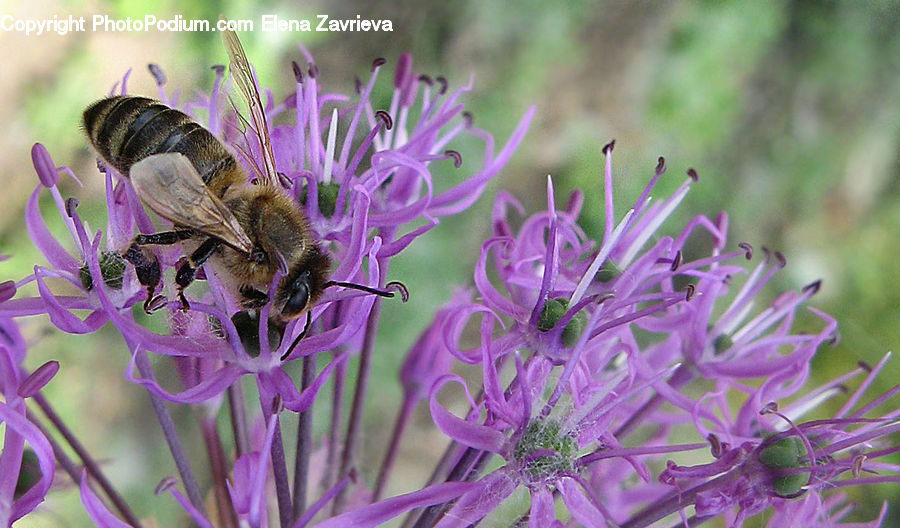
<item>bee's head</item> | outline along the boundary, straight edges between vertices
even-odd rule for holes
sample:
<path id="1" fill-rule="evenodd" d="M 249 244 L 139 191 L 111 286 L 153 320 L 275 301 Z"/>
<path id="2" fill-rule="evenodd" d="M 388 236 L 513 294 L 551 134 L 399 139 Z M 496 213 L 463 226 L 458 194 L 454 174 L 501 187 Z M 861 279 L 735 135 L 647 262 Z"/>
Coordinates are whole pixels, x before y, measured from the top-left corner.
<path id="1" fill-rule="evenodd" d="M 287 275 L 282 279 L 277 289 L 274 301 L 273 312 L 277 311 L 279 317 L 284 323 L 300 316 L 317 301 L 325 287 L 328 276 L 330 265 L 329 257 L 320 250 L 317 246 L 313 245 L 300 261 L 294 264 Z"/>

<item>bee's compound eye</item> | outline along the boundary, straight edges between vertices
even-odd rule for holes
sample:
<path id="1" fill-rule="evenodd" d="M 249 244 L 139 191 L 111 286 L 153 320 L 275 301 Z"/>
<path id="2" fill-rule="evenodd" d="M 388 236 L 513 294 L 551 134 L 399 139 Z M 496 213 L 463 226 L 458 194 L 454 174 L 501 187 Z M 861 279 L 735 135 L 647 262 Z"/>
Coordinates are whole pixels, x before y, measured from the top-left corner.
<path id="1" fill-rule="evenodd" d="M 306 308 L 310 298 L 309 279 L 308 273 L 304 273 L 294 281 L 291 287 L 291 293 L 283 309 L 283 314 L 289 316 L 299 314 L 302 310 Z"/>

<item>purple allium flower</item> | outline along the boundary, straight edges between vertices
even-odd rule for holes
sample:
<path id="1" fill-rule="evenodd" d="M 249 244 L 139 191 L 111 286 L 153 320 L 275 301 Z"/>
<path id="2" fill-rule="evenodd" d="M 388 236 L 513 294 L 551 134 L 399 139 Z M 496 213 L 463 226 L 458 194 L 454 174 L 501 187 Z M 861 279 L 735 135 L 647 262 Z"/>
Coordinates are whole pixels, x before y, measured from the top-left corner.
<path id="1" fill-rule="evenodd" d="M 375 61 L 369 82 L 361 87 L 357 103 L 347 103 L 349 96 L 321 93 L 318 69 L 310 59 L 306 76 L 297 69 L 297 92 L 276 106 L 269 91 L 265 110 L 270 122 L 282 114 L 293 113 L 295 124 L 274 126 L 270 132 L 278 171 L 284 175 L 288 190 L 301 204 L 315 232 L 337 264 L 331 279 L 383 289 L 388 259 L 436 224 L 439 216 L 458 213 L 472 203 L 507 160 L 522 138 L 534 110 L 528 112 L 504 149 L 495 155 L 492 138 L 460 117 L 463 107 L 459 100 L 469 87 L 448 93 L 445 80 L 436 84 L 425 76 L 416 81 L 408 54 L 398 61 L 392 106 L 387 110 L 374 110 L 370 99 L 384 60 Z M 298 412 L 309 406 L 317 388 L 327 378 L 328 368 L 309 395 L 300 394 L 280 368 L 284 356 L 299 357 L 334 349 L 355 339 L 366 323 L 375 298 L 352 290 L 329 289 L 309 314 L 315 334 L 294 343 L 305 322 L 288 324 L 282 339 L 272 340 L 267 322 L 268 306 L 250 324 L 259 324 L 258 350 L 246 350 L 246 336 L 256 330 L 237 329 L 231 317 L 239 310 L 232 296 L 212 272 L 206 273 L 211 294 L 191 300 L 191 313 L 175 315 L 178 302 L 167 303 L 176 327 L 171 335 L 157 335 L 142 327 L 131 315 L 130 307 L 140 299 L 140 287 L 131 268 L 119 255 L 132 238 L 135 225 L 143 234 L 155 231 L 126 178 L 114 177 L 114 169 L 106 167 L 109 218 L 104 249 L 79 218 L 74 200 L 64 201 L 56 186 L 58 169 L 39 143 L 32 152 L 41 183 L 29 202 L 27 220 L 32 237 L 50 263 L 50 268 L 37 267 L 30 280 L 37 281 L 41 299 L 16 299 L 3 308 L 8 315 L 17 316 L 48 312 L 52 322 L 64 332 L 93 332 L 109 319 L 119 328 L 133 354 L 148 352 L 197 360 L 209 359 L 219 365 L 188 381 L 186 391 L 174 395 L 144 375 L 130 377 L 165 398 L 178 403 L 194 403 L 214 397 L 244 373 L 255 373 L 268 392 L 281 395 L 285 407 Z M 185 106 L 214 133 L 232 145 L 249 169 L 263 162 L 254 134 L 242 134 L 222 92 L 223 69 L 218 67 L 215 86 L 210 96 Z M 434 184 L 428 166 L 446 159 L 459 166 L 459 154 L 447 148 L 454 138 L 468 132 L 486 143 L 481 168 L 449 189 L 440 191 Z M 48 231 L 37 208 L 37 195 L 45 186 L 50 191 L 78 249 L 75 257 L 67 252 Z M 59 296 L 50 291 L 43 280 L 48 276 L 63 277 L 84 293 L 80 296 Z M 158 248 L 163 269 L 173 268 L 183 256 L 178 246 Z M 168 96 L 159 81 L 161 100 L 175 106 L 178 96 Z M 420 219 L 419 226 L 401 235 L 398 228 Z M 94 310 L 82 321 L 72 310 Z M 213 334 L 226 335 L 228 342 L 209 338 Z M 331 366 L 345 359 L 342 355 Z"/>
<path id="2" fill-rule="evenodd" d="M 784 263 L 782 255 L 765 251 L 766 259 L 752 271 L 738 293 L 729 296 L 729 288 L 745 270 L 739 262 L 752 258 L 752 247 L 742 243 L 734 251 L 726 251 L 727 216 L 693 218 L 675 238 L 657 233 L 697 179 L 695 170 L 669 199 L 650 204 L 650 192 L 666 168 L 661 157 L 654 175 L 634 205 L 618 222 L 612 209 L 611 144 L 605 147 L 605 234 L 600 244 L 590 241 L 576 223 L 582 201 L 579 191 L 572 195 L 564 209 L 556 210 L 552 182 L 548 182 L 548 210 L 525 218 L 516 233 L 507 213 L 522 207 L 506 193 L 499 194 L 493 213 L 494 237 L 485 242 L 474 277 L 481 299 L 458 306 L 445 320 L 444 343 L 459 361 L 482 366 L 482 387 L 474 397 L 466 381 L 450 374 L 434 383 L 429 404 L 437 427 L 456 442 L 451 449 L 455 466 L 443 475 L 449 480 L 477 483 L 448 506 L 428 508 L 414 526 L 466 526 L 488 516 L 517 489 L 526 489 L 531 497 L 531 526 L 549 526 L 568 517 L 556 518 L 555 497 L 559 497 L 573 519 L 586 526 L 646 526 L 641 508 L 667 497 L 666 487 L 655 481 L 645 459 L 681 450 L 702 448 L 704 444 L 676 445 L 669 434 L 695 425 L 701 438 L 722 438 L 726 448 L 754 437 L 760 446 L 759 417 L 751 421 L 745 412 L 762 398 L 783 399 L 802 389 L 815 350 L 835 337 L 835 320 L 813 309 L 825 324 L 820 332 L 796 335 L 791 329 L 795 311 L 819 289 L 819 283 L 782 295 L 753 318 L 753 298 Z M 451 382 L 462 384 L 470 409 L 464 418 L 451 414 L 436 397 Z M 766 450 L 766 444 L 739 457 L 740 449 L 731 450 L 732 466 L 765 457 L 789 448 L 778 444 Z M 689 257 L 686 247 L 703 230 L 713 235 L 709 256 Z M 461 348 L 464 327 L 480 328 L 480 345 L 472 349 Z M 697 503 L 697 515 L 724 514 L 733 501 L 715 511 L 712 503 Z M 887 425 L 856 442 L 893 435 L 895 427 Z M 748 394 L 733 420 L 729 400 Z M 835 428 L 863 422 L 835 420 Z M 847 471 L 848 460 L 828 469 Z M 721 459 L 710 466 L 726 472 Z M 763 500 L 752 514 L 772 504 Z M 632 444 L 634 432 L 640 432 L 640 444 Z"/>

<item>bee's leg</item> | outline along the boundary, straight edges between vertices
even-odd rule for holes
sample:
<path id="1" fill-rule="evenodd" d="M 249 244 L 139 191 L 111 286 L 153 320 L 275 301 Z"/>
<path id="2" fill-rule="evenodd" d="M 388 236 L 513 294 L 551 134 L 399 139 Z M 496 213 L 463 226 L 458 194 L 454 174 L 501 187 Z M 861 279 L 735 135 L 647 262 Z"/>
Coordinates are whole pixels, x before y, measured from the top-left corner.
<path id="1" fill-rule="evenodd" d="M 269 298 L 266 293 L 248 285 L 244 285 L 239 288 L 239 293 L 242 295 L 241 306 L 247 309 L 259 309 L 268 304 Z"/>
<path id="2" fill-rule="evenodd" d="M 175 281 L 179 290 L 179 297 L 182 303 L 183 310 L 187 311 L 190 306 L 182 291 L 193 281 L 198 270 L 215 252 L 223 242 L 216 238 L 211 237 L 202 243 L 177 270 Z"/>
<path id="3" fill-rule="evenodd" d="M 148 245 L 170 245 L 189 238 L 193 235 L 191 231 L 180 230 L 176 231 L 163 232 L 146 235 L 142 234 L 137 235 L 123 254 L 123 258 L 133 265 L 140 284 L 147 288 L 147 297 L 143 305 L 145 313 L 151 313 L 156 300 L 153 295 L 161 279 L 161 268 L 157 257 L 150 251 L 141 246 Z"/>
<path id="4" fill-rule="evenodd" d="M 156 256 L 151 252 L 146 250 L 136 243 L 132 243 L 124 253 L 122 257 L 133 265 L 140 284 L 147 288 L 147 297 L 143 305 L 145 313 L 151 313 L 150 305 L 153 298 L 153 294 L 161 279 L 161 269 L 160 264 Z"/>
<path id="5" fill-rule="evenodd" d="M 190 238 L 194 236 L 194 232 L 189 230 L 177 230 L 150 234 L 139 234 L 133 239 L 132 244 L 140 246 L 147 245 L 172 245 L 176 243 Z"/>

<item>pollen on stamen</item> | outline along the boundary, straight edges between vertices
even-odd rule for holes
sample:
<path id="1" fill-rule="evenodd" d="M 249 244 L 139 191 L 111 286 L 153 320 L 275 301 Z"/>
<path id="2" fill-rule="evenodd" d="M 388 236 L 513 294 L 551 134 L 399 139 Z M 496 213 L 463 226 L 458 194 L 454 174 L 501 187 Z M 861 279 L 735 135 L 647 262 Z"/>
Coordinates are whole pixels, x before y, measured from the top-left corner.
<path id="1" fill-rule="evenodd" d="M 167 77 L 159 66 L 159 65 L 152 63 L 148 64 L 148 69 L 151 74 L 154 78 L 156 82 L 157 86 L 163 86 L 167 81 Z"/>
<path id="2" fill-rule="evenodd" d="M 462 158 L 461 154 L 457 151 L 448 149 L 443 153 L 447 156 L 453 159 L 455 168 L 460 168 L 462 164 Z"/>
<path id="3" fill-rule="evenodd" d="M 70 218 L 74 217 L 75 211 L 79 204 L 78 198 L 71 197 L 66 200 L 65 209 L 67 214 Z"/>
<path id="4" fill-rule="evenodd" d="M 308 76 L 313 79 L 317 77 L 319 72 L 318 68 L 316 64 L 310 64 L 310 65 L 307 71 Z"/>
<path id="5" fill-rule="evenodd" d="M 377 57 L 379 58 L 374 59 L 372 63 L 371 72 L 374 73 L 376 72 L 378 68 L 379 68 L 387 62 L 385 58 L 381 57 Z"/>
<path id="6" fill-rule="evenodd" d="M 786 258 L 780 251 L 775 251 L 774 254 L 780 268 L 784 268 L 785 267 L 787 263 Z"/>
<path id="7" fill-rule="evenodd" d="M 435 80 L 440 86 L 438 93 L 440 95 L 444 95 L 448 88 L 449 84 L 446 78 L 442 76 L 438 76 Z"/>
<path id="8" fill-rule="evenodd" d="M 163 493 L 177 485 L 177 479 L 172 476 L 167 476 L 162 479 L 156 486 L 154 491 L 155 495 L 159 495 Z"/>
<path id="9" fill-rule="evenodd" d="M 699 176 L 697 172 L 694 168 L 689 168 L 687 171 L 687 175 L 695 182 L 699 182 Z"/>
<path id="10" fill-rule="evenodd" d="M 296 61 L 292 61 L 291 64 L 293 73 L 296 81 L 302 84 L 304 80 L 303 72 L 299 65 Z"/>
<path id="11" fill-rule="evenodd" d="M 474 122 L 474 117 L 472 113 L 468 111 L 464 111 L 462 114 L 463 120 L 464 118 L 466 128 L 471 128 Z"/>
<path id="12" fill-rule="evenodd" d="M 674 272 L 675 271 L 676 271 L 682 262 L 682 253 L 679 249 L 679 251 L 677 251 L 675 256 L 670 267 L 670 271 Z"/>
<path id="13" fill-rule="evenodd" d="M 608 155 L 614 148 L 615 143 L 615 139 L 614 139 L 602 147 L 602 152 L 604 155 Z"/>
<path id="14" fill-rule="evenodd" d="M 745 260 L 752 260 L 753 254 L 753 246 L 749 243 L 745 242 L 741 242 L 737 244 L 739 248 L 744 250 L 745 254 Z"/>
<path id="15" fill-rule="evenodd" d="M 655 173 L 658 175 L 662 175 L 666 170 L 666 163 L 664 157 L 660 156 L 658 159 L 658 163 L 655 169 Z"/>
<path id="16" fill-rule="evenodd" d="M 815 295 L 819 291 L 821 287 L 822 282 L 821 278 L 807 285 L 802 288 L 802 293 L 811 295 Z"/>
<path id="17" fill-rule="evenodd" d="M 426 84 L 430 86 L 432 86 L 434 82 L 432 78 L 429 75 L 425 74 L 420 74 L 418 78 L 419 81 Z"/>
<path id="18" fill-rule="evenodd" d="M 223 75 L 225 71 L 225 66 L 223 65 L 213 65 L 211 68 L 212 71 L 216 72 L 217 75 Z"/>
<path id="19" fill-rule="evenodd" d="M 764 415 L 770 414 L 778 412 L 778 408 L 779 408 L 777 403 L 773 401 L 767 403 L 764 407 L 760 409 L 759 414 Z"/>
<path id="20" fill-rule="evenodd" d="M 711 446 L 711 453 L 714 458 L 720 458 L 724 452 L 723 445 L 717 435 L 710 433 L 707 438 Z"/>
<path id="21" fill-rule="evenodd" d="M 685 289 L 685 299 L 686 301 L 690 301 L 690 300 L 694 294 L 695 290 L 695 286 L 692 284 L 688 284 Z"/>
<path id="22" fill-rule="evenodd" d="M 393 119 L 387 111 L 383 110 L 379 110 L 375 112 L 376 118 L 380 119 L 383 123 L 386 130 L 391 130 L 393 126 Z"/>

